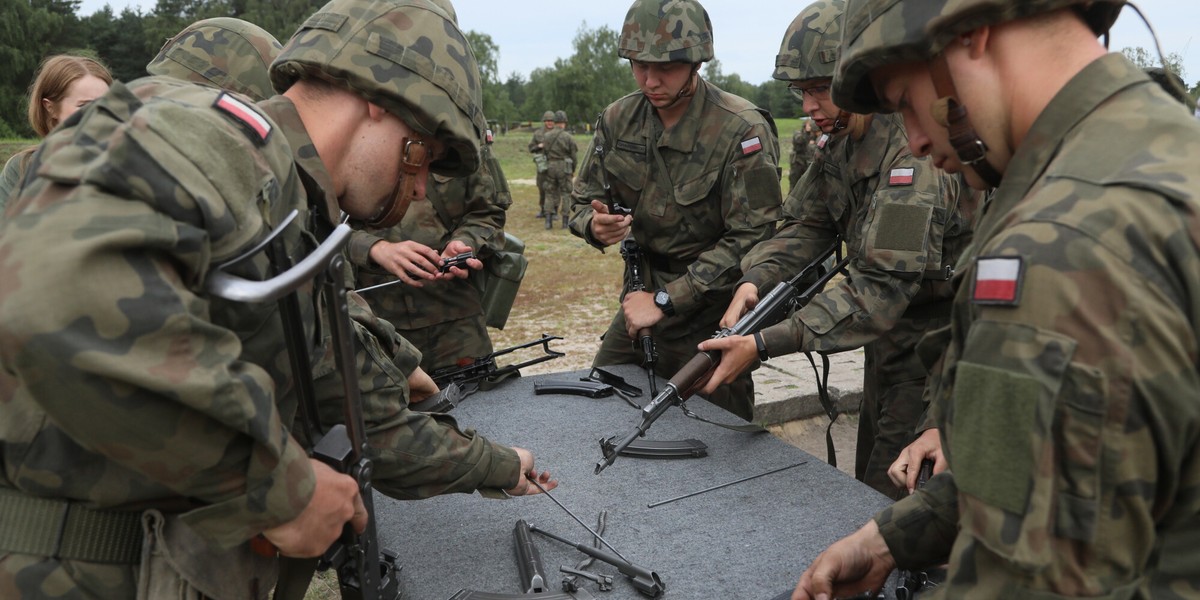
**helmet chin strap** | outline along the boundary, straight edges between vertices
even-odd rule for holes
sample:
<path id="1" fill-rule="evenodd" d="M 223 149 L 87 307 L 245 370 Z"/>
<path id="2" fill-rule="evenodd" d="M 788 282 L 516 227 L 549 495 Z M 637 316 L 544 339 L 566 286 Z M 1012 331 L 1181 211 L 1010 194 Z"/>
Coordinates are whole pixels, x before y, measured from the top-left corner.
<path id="1" fill-rule="evenodd" d="M 365 224 L 369 227 L 379 229 L 394 227 L 402 220 L 415 196 L 415 189 L 418 182 L 417 178 L 426 160 L 427 150 L 423 143 L 409 143 L 409 139 L 405 138 L 402 142 L 404 153 L 401 162 L 401 169 L 391 195 L 392 201 L 388 204 L 382 207 L 378 214 Z"/>
<path id="2" fill-rule="evenodd" d="M 971 125 L 967 109 L 958 101 L 956 88 L 950 74 L 944 53 L 940 53 L 931 60 L 931 72 L 934 85 L 939 98 L 935 104 L 934 117 L 948 130 L 951 144 L 954 148 L 961 162 L 975 171 L 986 184 L 992 187 L 999 187 L 1003 175 L 988 162 L 986 155 L 988 147 Z"/>
<path id="3" fill-rule="evenodd" d="M 853 114 L 839 108 L 839 111 L 834 120 L 834 123 L 830 135 L 836 135 L 849 127 Z"/>
<path id="4" fill-rule="evenodd" d="M 671 102 L 665 106 L 657 108 L 660 110 L 668 109 L 676 105 L 680 100 L 693 96 L 695 92 L 695 81 L 700 67 L 699 63 L 693 65 L 688 81 L 684 84 Z"/>

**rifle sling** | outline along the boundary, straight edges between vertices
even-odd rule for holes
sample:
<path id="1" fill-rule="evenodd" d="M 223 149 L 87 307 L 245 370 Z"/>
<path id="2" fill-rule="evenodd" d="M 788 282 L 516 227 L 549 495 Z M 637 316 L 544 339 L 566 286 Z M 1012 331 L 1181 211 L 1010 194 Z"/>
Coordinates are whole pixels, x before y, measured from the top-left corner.
<path id="1" fill-rule="evenodd" d="M 826 430 L 827 456 L 827 462 L 836 469 L 837 465 L 835 449 L 831 431 L 839 413 L 828 393 L 828 382 L 830 366 L 830 362 L 826 354 L 820 353 L 822 364 L 822 370 L 818 371 L 812 352 L 804 352 L 813 368 L 816 379 L 819 400 L 830 420 Z"/>

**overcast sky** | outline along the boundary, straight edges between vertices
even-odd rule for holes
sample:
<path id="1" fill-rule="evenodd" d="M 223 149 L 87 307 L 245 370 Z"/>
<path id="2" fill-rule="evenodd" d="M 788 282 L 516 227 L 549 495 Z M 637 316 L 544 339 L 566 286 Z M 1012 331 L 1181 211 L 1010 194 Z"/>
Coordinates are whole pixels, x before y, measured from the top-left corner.
<path id="1" fill-rule="evenodd" d="M 533 69 L 552 66 L 556 59 L 570 56 L 573 52 L 571 43 L 582 24 L 593 30 L 603 25 L 619 31 L 627 5 L 623 2 L 596 2 L 592 0 L 453 0 L 462 28 L 489 34 L 500 49 L 499 68 L 502 80 L 515 71 L 527 77 Z M 708 0 L 703 2 L 713 21 L 716 53 L 725 74 L 736 73 L 749 82 L 757 84 L 769 79 L 784 31 L 804 2 L 781 0 Z M 1194 39 L 1200 31 L 1200 3 L 1195 0 L 1135 0 L 1155 27 L 1165 53 L 1179 53 L 1184 59 L 1185 78 L 1190 86 L 1200 80 L 1200 40 Z M 1113 31 L 1112 49 L 1141 46 L 1154 53 L 1151 38 L 1145 26 L 1130 8 L 1125 8 Z M 82 13 L 89 14 L 109 3 L 117 13 L 129 5 L 147 12 L 155 5 L 155 0 L 82 0 Z"/>

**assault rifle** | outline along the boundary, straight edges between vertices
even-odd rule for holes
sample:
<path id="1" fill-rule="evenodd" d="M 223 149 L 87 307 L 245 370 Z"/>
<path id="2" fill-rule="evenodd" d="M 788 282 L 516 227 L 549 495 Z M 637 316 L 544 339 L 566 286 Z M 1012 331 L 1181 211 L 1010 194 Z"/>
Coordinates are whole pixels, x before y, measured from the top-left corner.
<path id="1" fill-rule="evenodd" d="M 723 329 L 712 338 L 717 339 L 738 335 L 749 335 L 780 321 L 794 308 L 805 304 L 848 264 L 849 258 L 844 258 L 828 271 L 821 272 L 825 262 L 840 246 L 840 240 L 835 242 L 792 279 L 780 283 L 732 327 Z M 675 374 L 664 389 L 642 409 L 642 420 L 633 430 L 613 446 L 596 465 L 594 474 L 598 474 L 613 463 L 621 452 L 638 438 L 644 436 L 649 427 L 672 406 L 681 404 L 695 393 L 708 379 L 720 361 L 720 352 L 706 351 L 698 353 Z M 798 287 L 819 272 L 816 281 L 801 292 Z"/>
<path id="2" fill-rule="evenodd" d="M 484 385 L 495 385 L 514 374 L 520 375 L 518 369 L 564 356 L 565 353 L 554 351 L 549 346 L 549 342 L 562 339 L 561 337 L 544 334 L 539 339 L 493 352 L 462 365 L 436 369 L 429 374 L 440 389 L 452 383 L 462 385 L 480 381 L 480 389 L 490 389 Z M 522 362 L 497 368 L 496 358 L 514 351 L 539 345 L 543 348 L 544 355 Z"/>
<path id="3" fill-rule="evenodd" d="M 300 402 L 299 418 L 311 448 L 310 455 L 355 479 L 368 516 L 367 528 L 358 534 L 346 523 L 342 536 L 328 550 L 316 567 L 322 569 L 333 568 L 337 574 L 342 598 L 358 600 L 396 600 L 399 596 L 397 554 L 379 548 L 371 484 L 372 464 L 365 454 L 367 442 L 354 360 L 353 333 L 348 310 L 344 257 L 340 254 L 352 233 L 348 225 L 340 224 L 317 249 L 293 267 L 280 235 L 296 218 L 298 213 L 294 210 L 264 241 L 245 254 L 218 267 L 210 278 L 207 288 L 212 295 L 235 301 L 255 303 L 278 301 L 282 318 L 293 379 Z M 343 383 L 344 421 L 322 433 L 312 384 L 313 379 L 305 327 L 299 311 L 299 298 L 294 291 L 324 270 L 325 275 L 323 287 L 337 368 Z M 264 281 L 251 281 L 229 274 L 226 270 L 265 249 L 269 252 L 276 276 Z M 290 586 L 307 587 L 309 577 L 287 578 L 281 576 L 275 597 L 286 597 L 295 591 Z M 304 568 L 311 577 L 311 566 L 301 566 L 300 562 L 284 561 L 283 569 L 294 569 L 292 575 L 301 574 Z"/>

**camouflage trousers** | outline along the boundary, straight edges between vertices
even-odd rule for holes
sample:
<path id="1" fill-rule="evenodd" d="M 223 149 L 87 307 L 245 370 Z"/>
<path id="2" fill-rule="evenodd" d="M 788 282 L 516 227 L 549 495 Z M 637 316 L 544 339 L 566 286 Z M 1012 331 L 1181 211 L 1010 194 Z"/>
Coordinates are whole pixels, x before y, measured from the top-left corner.
<path id="1" fill-rule="evenodd" d="M 407 330 L 396 330 L 422 353 L 420 367 L 428 373 L 437 368 L 453 366 L 462 358 L 476 359 L 491 353 L 494 349 L 485 324 L 484 315 L 480 314 L 442 323 L 419 329 Z"/>
<path id="2" fill-rule="evenodd" d="M 927 372 L 914 348 L 924 333 L 947 323 L 948 319 L 939 317 L 934 319 L 901 319 L 891 331 L 865 347 L 864 381 L 856 450 L 855 477 L 874 489 L 894 499 L 899 499 L 907 495 L 906 490 L 896 487 L 886 472 L 903 449 L 915 439 L 915 429 L 924 411 L 923 394 Z"/>
<path id="3" fill-rule="evenodd" d="M 551 170 L 546 173 L 545 198 L 543 209 L 546 215 L 569 215 L 572 200 L 570 195 L 572 182 L 572 177 L 570 173 L 560 173 L 552 166 Z"/>
<path id="4" fill-rule="evenodd" d="M 619 310 L 603 337 L 602 344 L 593 361 L 593 367 L 619 364 L 641 364 L 645 361 L 640 345 L 627 334 L 623 310 Z M 669 379 L 697 353 L 697 345 L 702 341 L 711 337 L 711 332 L 700 331 L 677 339 L 654 339 L 658 356 L 655 371 L 660 377 Z M 753 383 L 749 369 L 732 383 L 720 387 L 705 399 L 747 421 L 753 421 L 754 396 Z M 634 382 L 637 386 L 645 388 L 645 384 Z"/>
<path id="5" fill-rule="evenodd" d="M 538 172 L 536 175 L 536 185 L 538 190 L 539 198 L 538 205 L 540 210 L 545 211 L 546 197 L 546 172 Z"/>

